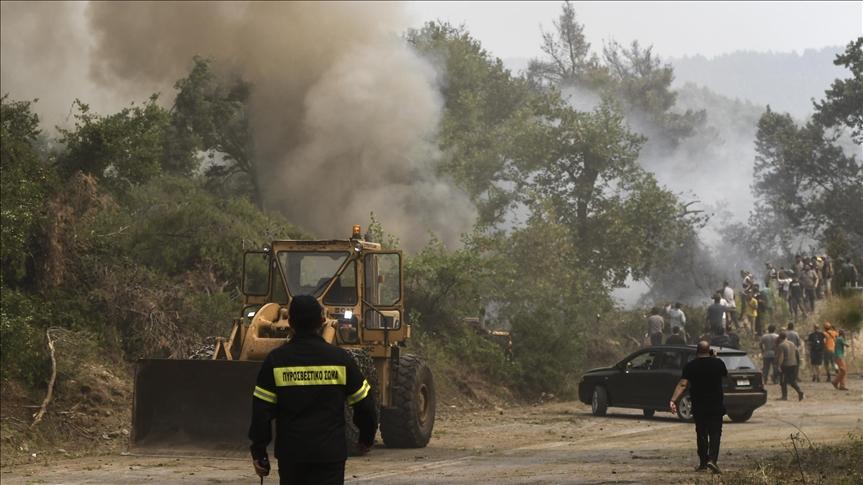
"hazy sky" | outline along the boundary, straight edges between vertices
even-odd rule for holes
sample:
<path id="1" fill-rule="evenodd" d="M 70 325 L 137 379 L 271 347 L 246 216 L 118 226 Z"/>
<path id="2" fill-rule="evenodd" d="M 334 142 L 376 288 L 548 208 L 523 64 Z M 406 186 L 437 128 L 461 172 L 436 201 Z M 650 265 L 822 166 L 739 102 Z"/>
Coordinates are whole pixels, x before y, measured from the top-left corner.
<path id="1" fill-rule="evenodd" d="M 785 52 L 839 45 L 843 46 L 863 33 L 863 2 L 575 2 L 577 18 L 584 25 L 588 40 L 599 49 L 604 39 L 614 39 L 625 44 L 636 39 L 645 44 L 654 44 L 657 53 L 666 58 L 698 54 L 713 56 L 738 50 L 773 51 Z M 540 25 L 548 31 L 560 11 L 560 2 L 461 2 L 429 1 L 411 3 L 406 7 L 417 27 L 427 20 L 444 19 L 456 24 L 464 23 L 472 34 L 494 55 L 503 58 L 539 56 Z"/>

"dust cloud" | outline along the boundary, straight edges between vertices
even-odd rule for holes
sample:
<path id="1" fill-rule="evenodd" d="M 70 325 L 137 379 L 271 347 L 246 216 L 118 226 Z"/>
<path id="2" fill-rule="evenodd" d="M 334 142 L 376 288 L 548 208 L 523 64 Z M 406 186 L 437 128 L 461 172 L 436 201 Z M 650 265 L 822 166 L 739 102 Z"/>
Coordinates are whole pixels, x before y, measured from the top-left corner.
<path id="1" fill-rule="evenodd" d="M 16 18 L 23 13 L 41 22 L 27 33 L 36 38 L 53 18 L 64 28 L 75 29 L 61 21 L 83 18 L 75 37 L 81 48 L 53 43 L 54 48 L 37 48 L 40 63 L 85 66 L 90 89 L 76 94 L 84 100 L 102 90 L 128 99 L 142 99 L 141 93 L 172 92 L 172 83 L 187 73 L 194 55 L 215 59 L 216 68 L 249 81 L 253 87 L 250 109 L 259 181 L 265 209 L 283 213 L 288 219 L 322 238 L 345 237 L 353 224 L 367 222 L 371 213 L 410 250 L 422 246 L 431 231 L 450 244 L 473 225 L 475 210 L 466 195 L 435 171 L 441 156 L 434 142 L 443 111 L 436 71 L 412 51 L 399 34 L 408 24 L 398 4 L 355 2 L 216 3 L 190 2 L 91 2 L 78 15 L 46 14 L 47 8 L 16 6 Z M 6 86 L 6 23 L 4 19 L 4 91 L 14 91 Z M 62 9 L 81 9 L 77 6 L 62 5 Z"/>

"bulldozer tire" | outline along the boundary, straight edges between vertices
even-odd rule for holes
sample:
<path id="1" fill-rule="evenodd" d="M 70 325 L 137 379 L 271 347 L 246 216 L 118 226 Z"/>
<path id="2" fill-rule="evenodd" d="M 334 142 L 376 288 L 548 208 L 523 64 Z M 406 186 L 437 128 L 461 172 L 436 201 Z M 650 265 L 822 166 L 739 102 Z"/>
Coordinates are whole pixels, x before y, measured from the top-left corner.
<path id="1" fill-rule="evenodd" d="M 367 351 L 360 349 L 345 349 L 351 356 L 368 382 L 371 388 L 369 394 L 369 398 L 375 398 L 375 407 L 377 418 L 380 414 L 380 409 L 377 397 L 379 385 L 374 361 Z M 345 432 L 348 451 L 349 456 L 357 456 L 360 454 L 358 446 L 359 434 L 359 428 L 353 422 L 353 408 L 346 404 L 345 407 Z"/>
<path id="2" fill-rule="evenodd" d="M 431 438 L 435 417 L 436 397 L 433 376 L 430 369 L 418 356 L 406 354 L 400 357 L 398 364 L 393 371 L 391 390 L 392 406 L 381 410 L 381 435 L 386 446 L 394 448 L 418 448 L 425 447 Z"/>

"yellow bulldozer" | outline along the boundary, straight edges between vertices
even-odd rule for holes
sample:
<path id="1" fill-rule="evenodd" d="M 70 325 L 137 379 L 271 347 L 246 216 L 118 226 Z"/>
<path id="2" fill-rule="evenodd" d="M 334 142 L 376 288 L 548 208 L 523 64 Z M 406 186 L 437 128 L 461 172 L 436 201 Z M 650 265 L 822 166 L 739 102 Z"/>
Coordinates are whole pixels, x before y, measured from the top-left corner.
<path id="1" fill-rule="evenodd" d="M 325 310 L 326 318 L 321 334 L 325 340 L 348 351 L 355 359 L 373 388 L 379 410 L 381 436 L 386 447 L 422 448 L 429 442 L 434 424 L 436 399 L 433 376 L 428 366 L 417 356 L 404 352 L 412 328 L 405 321 L 402 264 L 402 252 L 386 249 L 362 236 L 359 226 L 354 226 L 351 238 L 346 240 L 276 240 L 262 249 L 244 252 L 242 290 L 244 301 L 241 317 L 234 320 L 227 338 L 217 338 L 210 359 L 143 359 L 137 362 L 133 403 L 132 448 L 140 451 L 179 450 L 241 450 L 247 448 L 252 395 L 260 363 L 271 350 L 290 340 L 292 333 L 287 317 L 287 309 L 293 295 L 309 294 L 317 298 Z M 346 408 L 346 437 L 350 450 L 355 444 L 358 434 L 350 418 L 350 408 Z"/>

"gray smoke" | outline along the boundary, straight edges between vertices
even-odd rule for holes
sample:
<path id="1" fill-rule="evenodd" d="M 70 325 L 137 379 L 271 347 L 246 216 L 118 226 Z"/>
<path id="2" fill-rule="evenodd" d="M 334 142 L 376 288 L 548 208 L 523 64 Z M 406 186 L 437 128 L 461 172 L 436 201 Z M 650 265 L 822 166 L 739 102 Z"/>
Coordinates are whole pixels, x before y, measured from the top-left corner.
<path id="1" fill-rule="evenodd" d="M 691 261 L 677 261 L 679 288 L 665 287 L 664 291 L 673 291 L 675 295 L 661 295 L 689 303 L 701 303 L 710 295 L 702 290 L 711 279 L 717 285 L 726 278 L 733 282 L 740 269 L 760 271 L 764 264 L 723 238 L 720 229 L 730 223 L 745 222 L 754 203 L 751 187 L 755 154 L 754 143 L 758 120 L 764 108 L 748 102 L 733 100 L 689 83 L 678 90 L 675 112 L 706 110 L 706 123 L 692 135 L 674 144 L 661 134 L 660 128 L 647 117 L 637 112 L 626 112 L 626 118 L 630 129 L 645 136 L 647 140 L 639 155 L 638 162 L 643 168 L 653 173 L 660 184 L 677 194 L 683 202 L 698 201 L 692 208 L 705 211 L 711 218 L 699 234 L 701 247 L 687 256 Z M 592 91 L 576 87 L 567 87 L 564 92 L 573 108 L 589 112 L 600 103 L 599 96 Z M 615 296 L 625 304 L 634 305 L 649 289 L 643 282 L 627 281 L 628 288 L 616 290 Z"/>
<path id="2" fill-rule="evenodd" d="M 50 133 L 55 125 L 68 126 L 73 101 L 79 96 L 97 112 L 115 111 L 132 99 L 123 99 L 113 90 L 98 89 L 89 78 L 89 61 L 92 45 L 90 35 L 87 31 L 86 4 L 73 2 L 5 2 L 0 3 L 0 91 L 16 100 L 28 100 L 39 99 L 33 108 L 40 116 L 44 130 Z M 136 93 L 137 99 L 144 99 L 150 93 Z"/>
<path id="3" fill-rule="evenodd" d="M 88 57 L 64 53 L 89 67 L 89 79 L 102 89 L 126 97 L 155 92 L 169 93 L 173 82 L 187 73 L 194 55 L 213 58 L 220 69 L 241 76 L 253 85 L 250 112 L 264 205 L 320 237 L 343 237 L 353 224 L 368 221 L 371 212 L 408 248 L 421 247 L 430 231 L 452 244 L 474 221 L 474 209 L 467 196 L 435 172 L 440 155 L 434 142 L 443 109 L 434 70 L 414 53 L 397 34 L 408 24 L 401 16 L 399 4 L 308 2 L 263 3 L 181 2 L 176 3 L 100 2 L 87 5 L 84 44 L 89 44 Z M 46 61 L 54 57 L 52 49 L 42 49 Z M 6 40 L 6 8 L 4 3 L 4 44 Z M 7 69 L 4 46 L 4 82 Z M 85 99 L 92 91 L 78 94 Z"/>

